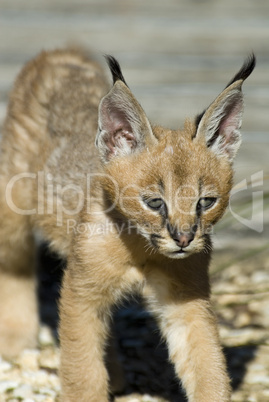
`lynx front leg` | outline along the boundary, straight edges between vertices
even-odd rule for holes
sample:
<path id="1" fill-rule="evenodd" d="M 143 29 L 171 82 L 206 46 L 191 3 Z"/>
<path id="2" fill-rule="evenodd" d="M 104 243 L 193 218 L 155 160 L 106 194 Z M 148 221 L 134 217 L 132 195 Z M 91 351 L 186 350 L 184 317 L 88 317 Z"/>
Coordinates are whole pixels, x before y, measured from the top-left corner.
<path id="1" fill-rule="evenodd" d="M 64 278 L 61 296 L 60 311 L 61 372 L 62 396 L 62 402 L 107 402 L 109 397 L 109 380 L 105 365 L 105 350 L 107 342 L 110 320 L 110 308 L 118 302 L 124 294 L 131 291 L 140 279 L 140 274 L 136 274 L 135 269 L 122 268 L 119 263 L 123 261 L 118 258 L 119 266 L 110 263 L 109 251 L 100 248 L 95 244 L 94 255 L 89 255 L 89 241 L 83 245 L 79 243 L 79 255 L 76 260 L 73 253 L 73 261 L 69 264 Z M 113 259 L 117 260 L 118 247 L 114 248 Z"/>
<path id="2" fill-rule="evenodd" d="M 34 242 L 29 221 L 29 216 L 18 214 L 10 210 L 6 202 L 4 194 L 5 194 L 3 184 L 0 188 L 0 209 L 1 213 L 0 236 L 0 355 L 4 355 L 10 357 L 17 355 L 23 348 L 35 346 L 37 340 L 38 326 L 38 319 L 36 293 L 36 287 L 34 273 Z"/>
<path id="3" fill-rule="evenodd" d="M 83 297 L 77 281 L 72 278 L 68 269 L 64 279 L 61 297 L 60 318 L 61 366 L 62 398 L 63 402 L 108 402 L 108 375 L 104 365 L 104 352 L 108 329 L 108 311 L 101 311 L 100 300 L 93 298 L 91 301 L 91 289 L 88 289 L 89 294 Z"/>
<path id="4" fill-rule="evenodd" d="M 146 291 L 146 298 L 152 311 L 156 314 L 163 336 L 167 341 L 170 358 L 174 364 L 176 372 L 183 384 L 190 402 L 230 402 L 230 390 L 229 379 L 226 370 L 225 360 L 221 348 L 215 318 L 211 310 L 209 302 L 205 296 L 202 281 L 200 281 L 201 290 L 199 293 L 199 282 L 195 282 L 195 274 L 189 270 L 189 286 L 186 276 L 183 285 L 179 274 L 170 275 L 159 274 L 151 281 Z"/>

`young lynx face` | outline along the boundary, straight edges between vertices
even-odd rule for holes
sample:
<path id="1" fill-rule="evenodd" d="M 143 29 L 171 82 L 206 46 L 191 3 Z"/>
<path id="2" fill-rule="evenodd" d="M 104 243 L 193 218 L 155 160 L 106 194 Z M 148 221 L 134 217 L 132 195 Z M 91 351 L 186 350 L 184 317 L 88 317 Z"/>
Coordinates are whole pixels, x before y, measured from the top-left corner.
<path id="1" fill-rule="evenodd" d="M 232 162 L 241 141 L 239 132 L 243 106 L 241 87 L 243 81 L 250 73 L 254 67 L 255 60 L 252 56 L 225 89 L 202 115 L 198 116 L 195 123 L 186 120 L 184 130 L 173 131 L 159 127 L 152 128 L 144 112 L 126 85 L 118 64 L 114 59 L 109 58 L 110 67 L 114 78 L 114 85 L 111 91 L 101 102 L 99 109 L 99 129 L 96 140 L 103 162 L 106 175 L 103 184 L 108 198 L 119 214 L 136 228 L 139 233 L 146 238 L 150 248 L 170 258 L 183 258 L 195 253 L 205 250 L 210 247 L 209 235 L 213 225 L 221 218 L 227 206 L 232 183 Z M 116 184 L 112 184 L 108 177 L 116 178 Z"/>

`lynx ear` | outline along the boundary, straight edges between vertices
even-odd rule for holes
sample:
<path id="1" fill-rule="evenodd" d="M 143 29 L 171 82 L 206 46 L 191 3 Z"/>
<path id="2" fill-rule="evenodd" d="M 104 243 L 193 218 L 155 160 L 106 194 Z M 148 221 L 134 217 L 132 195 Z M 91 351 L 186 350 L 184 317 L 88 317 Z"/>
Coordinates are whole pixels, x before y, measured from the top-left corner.
<path id="1" fill-rule="evenodd" d="M 205 140 L 207 145 L 216 155 L 225 157 L 231 162 L 232 162 L 241 143 L 241 136 L 240 132 L 243 110 L 243 96 L 241 88 L 244 81 L 251 73 L 254 69 L 256 60 L 254 55 L 251 55 L 246 61 L 240 70 L 223 91 L 208 108 L 205 112 L 196 118 L 197 130 L 195 137 L 198 140 Z"/>
<path id="2" fill-rule="evenodd" d="M 120 156 L 127 155 L 140 150 L 149 145 L 157 141 L 152 132 L 150 124 L 142 108 L 129 89 L 124 79 L 118 62 L 110 56 L 107 59 L 113 76 L 114 84 L 111 90 L 101 101 L 99 107 L 99 115 L 98 119 L 99 127 L 96 139 L 96 145 L 101 155 L 102 160 L 106 163 L 116 156 Z"/>

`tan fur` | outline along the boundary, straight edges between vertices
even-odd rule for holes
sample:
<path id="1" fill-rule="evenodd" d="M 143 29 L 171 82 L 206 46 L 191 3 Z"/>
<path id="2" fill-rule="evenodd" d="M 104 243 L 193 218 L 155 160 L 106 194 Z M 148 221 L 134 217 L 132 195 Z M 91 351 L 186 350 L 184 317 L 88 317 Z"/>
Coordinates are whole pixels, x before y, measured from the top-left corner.
<path id="1" fill-rule="evenodd" d="M 75 49 L 43 53 L 25 66 L 18 78 L 11 94 L 1 147 L 0 194 L 1 225 L 0 232 L 0 354 L 13 355 L 23 348 L 34 345 L 38 326 L 35 297 L 33 228 L 49 241 L 52 249 L 68 259 L 68 266 L 64 276 L 60 306 L 60 324 L 62 401 L 67 402 L 104 402 L 108 400 L 109 380 L 104 364 L 104 355 L 109 333 L 111 307 L 133 292 L 141 292 L 150 311 L 157 317 L 162 333 L 168 344 L 170 357 L 191 401 L 202 402 L 230 401 L 230 388 L 214 316 L 211 309 L 208 273 L 211 245 L 210 236 L 206 233 L 223 214 L 227 205 L 232 184 L 231 158 L 225 157 L 227 139 L 221 142 L 216 153 L 206 144 L 206 126 L 212 131 L 220 103 L 223 113 L 227 96 L 232 93 L 227 89 L 210 107 L 197 128 L 193 122 L 187 120 L 183 130 L 174 131 L 159 127 L 152 127 L 142 109 L 125 84 L 118 79 L 107 96 L 108 86 L 102 69 L 82 52 Z M 202 197 L 214 197 L 219 199 L 213 207 L 197 217 L 197 202 Z M 147 199 L 164 198 L 168 212 L 166 216 L 148 207 Z M 193 239 L 181 254 L 172 234 L 186 241 L 193 225 L 197 226 Z M 242 79 L 231 86 L 236 95 L 240 94 Z M 102 161 L 92 144 L 98 128 L 97 143 Z M 170 234 L 167 224 L 175 231 Z M 153 232 L 156 240 L 150 240 Z"/>

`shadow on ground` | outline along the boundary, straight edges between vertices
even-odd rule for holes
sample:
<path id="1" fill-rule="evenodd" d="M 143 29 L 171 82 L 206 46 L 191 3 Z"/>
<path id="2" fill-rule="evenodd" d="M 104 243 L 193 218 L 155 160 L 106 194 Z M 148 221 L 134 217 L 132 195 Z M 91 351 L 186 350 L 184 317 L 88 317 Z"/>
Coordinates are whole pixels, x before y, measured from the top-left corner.
<path id="1" fill-rule="evenodd" d="M 120 362 L 123 368 L 125 380 L 125 387 L 121 395 L 127 395 L 135 393 L 162 397 L 171 402 L 181 402 L 187 401 L 175 375 L 173 367 L 168 361 L 168 353 L 165 345 L 161 340 L 157 326 L 152 316 L 145 311 L 141 302 L 138 298 L 127 303 L 114 313 L 114 329 Z M 65 263 L 55 255 L 48 252 L 46 245 L 41 245 L 39 252 L 38 262 L 39 268 L 39 296 L 41 321 L 52 328 L 57 337 L 57 329 L 58 317 L 57 304 L 62 274 Z M 226 348 L 224 350 L 228 365 L 228 369 L 232 380 L 232 386 L 235 391 L 244 379 L 248 363 L 254 358 L 256 347 L 252 346 Z"/>

